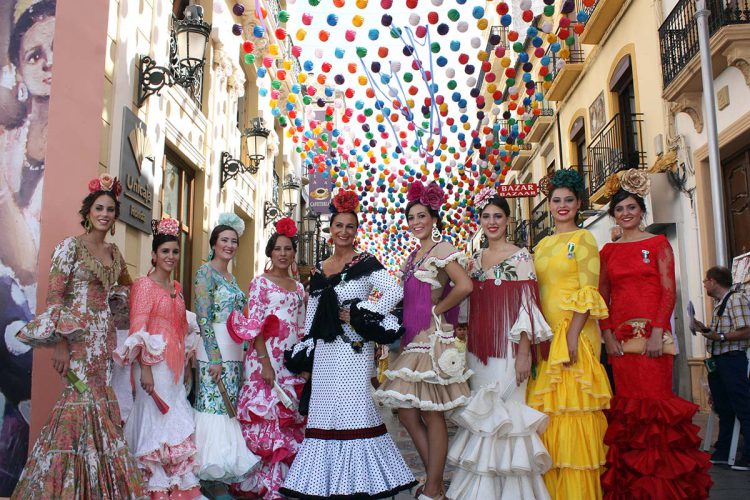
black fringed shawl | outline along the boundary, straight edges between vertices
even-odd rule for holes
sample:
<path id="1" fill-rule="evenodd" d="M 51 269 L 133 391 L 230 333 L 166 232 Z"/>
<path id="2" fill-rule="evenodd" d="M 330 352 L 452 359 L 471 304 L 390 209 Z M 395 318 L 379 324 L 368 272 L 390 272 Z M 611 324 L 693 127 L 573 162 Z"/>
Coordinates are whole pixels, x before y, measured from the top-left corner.
<path id="1" fill-rule="evenodd" d="M 355 280 L 385 268 L 374 256 L 362 252 L 339 273 L 328 278 L 322 271 L 322 262 L 311 276 L 310 287 L 310 296 L 319 298 L 318 304 L 309 334 L 315 339 L 321 339 L 327 342 L 333 342 L 337 336 L 345 334 L 339 316 L 340 303 L 335 288 L 339 283 L 349 280 Z"/>

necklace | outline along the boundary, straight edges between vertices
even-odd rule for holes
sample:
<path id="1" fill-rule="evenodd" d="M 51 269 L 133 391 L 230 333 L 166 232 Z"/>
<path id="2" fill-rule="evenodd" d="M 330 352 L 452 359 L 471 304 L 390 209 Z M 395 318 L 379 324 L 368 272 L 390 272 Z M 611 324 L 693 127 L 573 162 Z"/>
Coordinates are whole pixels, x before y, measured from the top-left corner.
<path id="1" fill-rule="evenodd" d="M 419 250 L 420 249 L 415 250 L 409 257 L 404 275 L 404 282 L 408 278 L 414 275 L 414 273 L 425 260 L 429 255 L 434 247 L 440 242 L 433 244 L 420 258 L 416 263 L 414 261 Z"/>

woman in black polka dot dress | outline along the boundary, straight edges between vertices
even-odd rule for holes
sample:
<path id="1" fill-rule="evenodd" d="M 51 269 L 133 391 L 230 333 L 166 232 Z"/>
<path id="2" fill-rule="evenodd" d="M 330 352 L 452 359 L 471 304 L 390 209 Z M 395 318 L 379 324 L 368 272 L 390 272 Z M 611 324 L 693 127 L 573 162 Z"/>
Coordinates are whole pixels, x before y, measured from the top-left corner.
<path id="1" fill-rule="evenodd" d="M 309 299 L 305 326 L 306 338 L 288 354 L 287 365 L 293 371 L 312 371 L 308 419 L 304 440 L 280 492 L 292 498 L 317 499 L 372 499 L 389 497 L 417 483 L 383 424 L 371 395 L 370 381 L 374 368 L 374 342 L 388 344 L 400 337 L 402 330 L 398 320 L 390 313 L 402 299 L 402 288 L 374 256 L 354 251 L 354 242 L 358 227 L 356 194 L 346 190 L 334 197 L 331 233 L 335 248 L 333 256 L 317 265 L 311 277 Z"/>

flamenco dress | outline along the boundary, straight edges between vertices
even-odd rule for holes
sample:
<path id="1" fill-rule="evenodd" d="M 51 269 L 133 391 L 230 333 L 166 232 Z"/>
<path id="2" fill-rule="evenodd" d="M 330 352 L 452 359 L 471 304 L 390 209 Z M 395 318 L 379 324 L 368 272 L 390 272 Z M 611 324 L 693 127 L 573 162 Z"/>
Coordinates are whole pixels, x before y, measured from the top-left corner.
<path id="1" fill-rule="evenodd" d="M 79 237 L 69 237 L 57 245 L 52 256 L 46 310 L 26 325 L 16 336 L 20 341 L 33 346 L 48 346 L 67 339 L 70 349 L 70 369 L 80 381 L 77 389 L 72 383 L 66 386 L 52 409 L 48 420 L 42 429 L 11 498 L 47 500 L 51 498 L 120 500 L 146 497 L 141 474 L 122 434 L 121 420 L 115 395 L 110 385 L 115 333 L 108 302 L 108 295 L 116 284 L 131 285 L 124 259 L 115 245 L 111 244 L 113 263 L 105 265 L 91 254 Z"/>
<path id="2" fill-rule="evenodd" d="M 598 291 L 599 273 L 599 255 L 596 241 L 589 231 L 581 229 L 545 237 L 536 247 L 534 261 L 538 279 L 543 315 L 554 331 L 548 359 L 540 361 L 536 378 L 532 378 L 527 388 L 527 405 L 548 415 L 549 423 L 541 438 L 552 459 L 552 468 L 543 476 L 549 493 L 553 499 L 593 499 L 602 497 L 600 478 L 605 462 L 605 450 L 603 439 L 607 426 L 607 421 L 603 411 L 609 407 L 611 391 L 605 370 L 599 361 L 601 349 L 600 333 L 595 320 L 604 318 L 608 315 L 606 306 Z M 590 314 L 578 337 L 577 362 L 569 366 L 564 365 L 570 361 L 566 335 L 574 312 Z"/>
<path id="3" fill-rule="evenodd" d="M 319 262 L 312 272 L 305 324 L 305 339 L 288 352 L 286 364 L 293 372 L 312 371 L 308 419 L 304 439 L 280 492 L 292 498 L 317 499 L 367 499 L 388 498 L 415 485 L 416 481 L 384 425 L 371 393 L 371 378 L 374 372 L 374 343 L 390 344 L 404 333 L 399 322 L 391 313 L 401 300 L 402 290 L 395 278 L 371 254 L 361 253 L 338 274 L 326 276 Z M 350 324 L 342 323 L 338 316 L 340 307 L 350 307 Z"/>
<path id="4" fill-rule="evenodd" d="M 198 268 L 194 282 L 194 303 L 203 342 L 198 343 L 196 355 L 198 363 L 198 388 L 195 401 L 195 440 L 198 451 L 197 460 L 199 467 L 198 477 L 203 481 L 216 481 L 228 484 L 237 482 L 259 463 L 259 459 L 247 448 L 238 419 L 230 417 L 219 388 L 209 373 L 209 367 L 214 363 L 221 362 L 222 368 L 221 378 L 232 406 L 236 408 L 236 401 L 242 380 L 243 346 L 232 339 L 226 325 L 227 319 L 232 311 L 242 311 L 245 305 L 245 296 L 233 276 L 229 280 L 207 263 Z"/>
<path id="5" fill-rule="evenodd" d="M 615 394 L 609 416 L 609 426 L 604 440 L 608 446 L 606 472 L 601 478 L 605 499 L 690 499 L 707 498 L 712 481 L 709 475 L 710 454 L 699 451 L 699 427 L 692 422 L 698 406 L 675 395 L 672 390 L 674 355 L 665 353 L 656 358 L 636 353 L 626 353 L 608 358 L 615 376 Z M 600 278 L 600 290 L 609 307 L 610 317 L 600 321 L 601 330 L 611 329 L 619 342 L 627 342 L 637 337 L 649 337 L 653 328 L 662 328 L 667 342 L 672 342 L 670 319 L 675 303 L 674 254 L 666 237 L 659 235 L 639 241 L 606 244 L 601 251 L 602 272 Z"/>
<path id="6" fill-rule="evenodd" d="M 474 256 L 470 265 L 474 289 L 469 298 L 469 316 L 467 342 L 469 367 L 474 373 L 469 382 L 473 395 L 466 406 L 456 411 L 452 417 L 459 427 L 448 452 L 448 460 L 458 466 L 446 495 L 452 500 L 475 499 L 548 499 L 549 495 L 542 476 L 551 466 L 551 459 L 540 438 L 548 423 L 548 416 L 526 405 L 526 380 L 519 387 L 516 382 L 515 359 L 521 336 L 526 335 L 530 340 L 533 359 L 540 358 L 553 334 L 540 310 L 539 295 L 532 258 L 527 249 L 521 249 L 490 269 L 482 269 L 482 250 Z"/>
<path id="7" fill-rule="evenodd" d="M 305 419 L 298 411 L 300 394 L 305 380 L 289 371 L 284 364 L 284 352 L 290 349 L 302 339 L 304 316 L 304 286 L 297 281 L 295 291 L 289 291 L 262 275 L 252 280 L 249 288 L 247 315 L 235 314 L 230 317 L 231 330 L 239 342 L 247 341 L 250 347 L 245 354 L 244 371 L 244 382 L 238 398 L 237 415 L 247 447 L 262 460 L 260 464 L 234 485 L 233 490 L 241 496 L 247 494 L 266 500 L 283 498 L 278 492 L 296 455 L 304 436 Z M 292 403 L 291 408 L 284 405 L 275 389 L 261 378 L 262 364 L 253 346 L 253 340 L 262 332 L 269 358 L 276 375 L 276 382 Z"/>
<path id="8" fill-rule="evenodd" d="M 417 408 L 424 411 L 448 411 L 467 403 L 471 394 L 467 381 L 472 374 L 462 363 L 455 363 L 456 369 L 446 371 L 436 370 L 435 361 L 445 352 L 442 340 L 435 338 L 436 324 L 432 311 L 433 307 L 448 291 L 448 276 L 444 269 L 450 262 L 456 262 L 465 268 L 468 258 L 447 242 L 441 242 L 432 247 L 418 263 L 414 261 L 415 252 L 408 258 L 403 277 L 404 287 L 403 310 L 405 334 L 401 340 L 402 351 L 384 375 L 388 379 L 373 393 L 376 400 L 391 408 Z M 456 322 L 459 312 L 457 307 L 440 319 L 441 324 Z"/>
<path id="9" fill-rule="evenodd" d="M 198 339 L 197 323 L 193 320 L 190 330 L 180 284 L 174 281 L 175 297 L 148 277 L 141 277 L 133 284 L 130 296 L 130 333 L 122 347 L 115 351 L 114 358 L 120 365 L 130 365 L 133 371 L 135 397 L 132 409 L 125 423 L 124 433 L 132 454 L 136 457 L 152 498 L 191 499 L 200 497 L 199 482 L 196 475 L 198 468 L 195 458 L 197 451 L 193 437 L 195 429 L 192 409 L 187 399 L 184 377 L 187 356 L 194 352 Z M 151 366 L 154 383 L 154 392 L 169 408 L 163 414 L 156 402 L 141 386 L 141 363 Z"/>

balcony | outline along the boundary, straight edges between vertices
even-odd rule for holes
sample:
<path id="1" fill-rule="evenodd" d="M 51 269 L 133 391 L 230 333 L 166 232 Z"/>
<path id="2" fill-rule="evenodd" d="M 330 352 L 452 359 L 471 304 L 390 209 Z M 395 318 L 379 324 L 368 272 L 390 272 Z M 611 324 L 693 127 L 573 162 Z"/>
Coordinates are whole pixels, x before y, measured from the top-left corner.
<path id="1" fill-rule="evenodd" d="M 533 148 L 531 143 L 526 142 L 523 144 L 518 144 L 518 155 L 512 160 L 511 165 L 511 170 L 516 171 L 521 171 L 531 157 L 532 155 Z"/>
<path id="2" fill-rule="evenodd" d="M 607 178 L 612 174 L 624 170 L 634 168 L 644 168 L 646 164 L 646 154 L 643 148 L 642 119 L 643 114 L 624 115 L 617 113 L 592 140 L 587 150 L 587 154 L 589 166 L 588 185 L 590 202 L 605 203 L 604 195 L 601 191 Z"/>
<path id="3" fill-rule="evenodd" d="M 530 230 L 531 234 L 531 243 L 532 247 L 537 245 L 544 237 L 552 233 L 552 221 L 548 206 L 546 198 L 532 209 L 531 221 L 531 226 Z"/>
<path id="4" fill-rule="evenodd" d="M 626 0 L 598 0 L 590 7 L 585 7 L 582 0 L 575 0 L 576 7 L 574 13 L 584 9 L 589 16 L 585 29 L 579 38 L 582 44 L 598 44 L 601 40 L 614 19 L 620 11 Z"/>
<path id="5" fill-rule="evenodd" d="M 544 89 L 544 82 L 540 81 L 536 83 L 536 91 L 545 94 L 544 99 L 540 102 L 539 115 L 535 115 L 532 119 L 531 127 L 525 139 L 529 142 L 539 142 L 553 122 L 554 110 L 551 103 L 546 99 L 546 92 Z"/>
<path id="6" fill-rule="evenodd" d="M 577 36 L 575 42 L 572 46 L 566 46 L 569 52 L 568 56 L 564 58 L 560 57 L 559 53 L 554 53 L 548 48 L 545 55 L 550 57 L 551 61 L 551 69 L 549 75 L 551 75 L 551 85 L 547 91 L 546 98 L 551 101 L 560 101 L 564 100 L 572 86 L 583 70 L 584 64 L 584 52 Z M 558 63 L 561 59 L 566 62 L 558 71 Z M 565 45 L 564 40 L 560 44 Z"/>
<path id="7" fill-rule="evenodd" d="M 660 45 L 664 91 L 663 96 L 667 101 L 677 102 L 681 94 L 697 93 L 698 109 L 700 109 L 700 93 L 702 89 L 702 81 L 700 77 L 700 63 L 698 33 L 695 17 L 696 8 L 694 0 L 680 0 L 667 17 L 659 29 Z M 750 24 L 750 0 L 706 0 L 706 8 L 711 12 L 708 19 L 714 78 L 732 64 L 743 72 L 746 82 L 750 82 L 750 70 L 747 65 L 750 60 L 750 30 L 746 25 Z"/>

